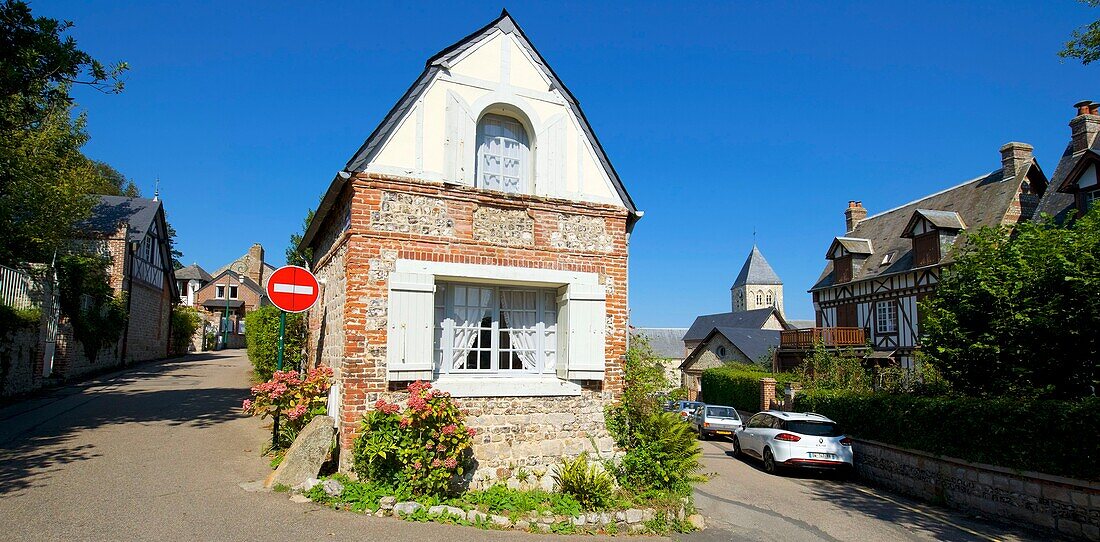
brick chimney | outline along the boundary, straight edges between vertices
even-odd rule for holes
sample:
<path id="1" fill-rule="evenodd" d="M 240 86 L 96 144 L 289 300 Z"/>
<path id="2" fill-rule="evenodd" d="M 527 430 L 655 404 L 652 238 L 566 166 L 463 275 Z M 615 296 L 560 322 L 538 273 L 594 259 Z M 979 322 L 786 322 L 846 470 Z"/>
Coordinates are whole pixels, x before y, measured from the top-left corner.
<path id="1" fill-rule="evenodd" d="M 999 149 L 1002 157 L 1003 179 L 1007 179 L 1015 177 L 1023 173 L 1026 168 L 1030 165 L 1033 159 L 1033 146 L 1025 143 L 1017 142 L 1008 142 Z"/>
<path id="2" fill-rule="evenodd" d="M 247 276 L 258 284 L 262 286 L 262 282 L 264 269 L 264 251 L 262 245 L 256 243 L 248 250 L 248 267 Z"/>
<path id="3" fill-rule="evenodd" d="M 849 201 L 847 209 L 845 210 L 846 232 L 850 232 L 854 230 L 857 224 L 867 217 L 867 211 L 862 205 L 861 201 L 856 201 Z"/>
<path id="4" fill-rule="evenodd" d="M 1100 104 L 1086 100 L 1074 104 L 1078 114 L 1070 122 L 1072 137 L 1072 145 L 1074 154 L 1090 148 L 1100 130 L 1100 114 L 1098 110 Z"/>

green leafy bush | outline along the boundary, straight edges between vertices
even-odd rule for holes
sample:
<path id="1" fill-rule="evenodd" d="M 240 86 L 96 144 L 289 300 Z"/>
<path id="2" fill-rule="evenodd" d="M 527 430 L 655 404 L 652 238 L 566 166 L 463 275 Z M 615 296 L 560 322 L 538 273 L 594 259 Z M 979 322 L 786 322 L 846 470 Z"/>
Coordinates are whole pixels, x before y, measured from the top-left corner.
<path id="1" fill-rule="evenodd" d="M 428 382 L 415 382 L 408 385 L 408 406 L 402 413 L 398 405 L 379 400 L 372 411 L 365 415 L 360 437 L 355 442 L 353 460 L 356 473 L 363 479 L 368 479 L 394 487 L 406 486 L 416 495 L 450 495 L 458 492 L 462 477 L 472 464 L 471 437 L 477 432 L 472 428 L 465 427 L 463 414 L 449 394 L 433 389 Z"/>
<path id="2" fill-rule="evenodd" d="M 1100 336 L 1095 332 L 1100 326 L 1100 228 L 1100 212 L 1094 210 L 1061 226 L 1051 221 L 1019 223 L 1012 228 L 985 228 L 968 234 L 949 269 L 943 274 L 934 295 L 922 303 L 920 309 L 925 319 L 921 326 L 922 351 L 929 356 L 956 390 L 967 395 L 1030 397 L 1064 399 L 1092 396 L 1100 385 Z"/>
<path id="3" fill-rule="evenodd" d="M 602 510 L 611 504 L 614 490 L 614 483 L 610 475 L 604 470 L 595 465 L 588 462 L 588 457 L 585 452 L 572 460 L 565 459 L 556 467 L 552 477 L 554 481 L 556 491 L 573 496 L 585 510 Z"/>
<path id="4" fill-rule="evenodd" d="M 956 458 L 1010 468 L 1092 480 L 1100 479 L 1100 409 L 1100 398 L 1093 397 L 1075 401 L 1042 400 L 1013 398 L 925 397 L 879 393 L 859 393 L 833 390 L 802 393 L 796 398 L 798 410 L 817 412 L 835 420 L 852 436 Z"/>
<path id="5" fill-rule="evenodd" d="M 121 338 L 127 319 L 125 294 L 115 296 L 109 282 L 108 268 L 111 260 L 101 256 L 75 253 L 58 257 L 57 262 L 60 310 L 68 317 L 73 329 L 74 338 L 83 345 L 85 355 L 90 361 L 94 361 L 102 348 L 117 342 Z"/>
<path id="6" fill-rule="evenodd" d="M 690 495 L 692 484 L 702 479 L 696 474 L 700 467 L 701 450 L 697 438 L 690 425 L 675 412 L 666 412 L 653 415 L 645 424 L 638 426 L 633 445 L 627 449 L 620 463 L 614 470 L 620 485 L 642 491 L 650 489 L 681 495 Z"/>
<path id="7" fill-rule="evenodd" d="M 776 380 L 776 391 L 780 394 L 787 384 L 799 381 L 799 377 L 792 373 L 769 373 L 761 371 L 754 365 L 740 364 L 729 364 L 723 366 L 704 370 L 702 374 L 700 401 L 710 404 L 730 406 L 742 411 L 755 412 L 760 409 L 760 379 L 765 378 L 772 378 Z"/>
<path id="8" fill-rule="evenodd" d="M 197 310 L 192 307 L 182 306 L 175 306 L 172 310 L 171 318 L 172 334 L 172 344 L 173 352 L 177 354 L 186 353 L 194 335 L 202 324 L 202 319 Z"/>
<path id="9" fill-rule="evenodd" d="M 838 350 L 825 348 L 822 344 L 816 344 L 810 355 L 805 358 L 798 368 L 798 379 L 804 389 L 820 389 L 862 391 L 871 391 L 872 387 L 871 373 L 864 367 L 861 355 L 851 349 Z"/>
<path id="10" fill-rule="evenodd" d="M 538 489 L 526 490 L 511 489 L 499 483 L 483 490 L 467 492 L 447 502 L 452 505 L 467 508 L 476 508 L 490 513 L 507 514 L 524 514 L 531 511 L 576 517 L 583 509 L 574 496 L 564 493 L 553 493 Z"/>
<path id="11" fill-rule="evenodd" d="M 16 309 L 0 302 L 0 338 L 6 337 L 10 333 L 20 330 L 34 329 L 39 325 L 41 317 L 41 311 L 38 309 Z"/>
<path id="12" fill-rule="evenodd" d="M 661 412 L 659 394 L 665 385 L 663 367 L 644 338 L 638 337 L 627 351 L 624 366 L 624 391 L 619 400 L 606 409 L 605 416 L 608 431 L 625 453 L 619 465 L 608 463 L 608 467 L 615 475 L 620 485 L 641 493 L 650 490 L 666 491 L 684 495 L 691 494 L 691 484 L 701 479 L 697 476 L 701 449 L 689 425 L 676 414 Z"/>
<path id="13" fill-rule="evenodd" d="M 273 306 L 264 306 L 250 312 L 245 316 L 245 332 L 247 344 L 247 352 L 254 369 L 255 375 L 259 380 L 268 380 L 276 369 L 278 348 L 280 320 L 280 310 Z M 287 314 L 284 341 L 284 371 L 301 367 L 306 336 L 306 322 L 302 313 Z"/>

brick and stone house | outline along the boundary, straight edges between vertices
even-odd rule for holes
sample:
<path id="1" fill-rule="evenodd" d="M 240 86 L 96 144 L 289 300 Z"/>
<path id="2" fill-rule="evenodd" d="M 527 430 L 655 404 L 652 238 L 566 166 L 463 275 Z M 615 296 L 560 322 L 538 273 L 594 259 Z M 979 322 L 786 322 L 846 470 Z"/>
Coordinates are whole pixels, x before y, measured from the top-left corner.
<path id="1" fill-rule="evenodd" d="M 311 268 L 322 281 L 321 301 L 310 312 L 310 360 L 334 368 L 339 440 L 344 450 L 350 450 L 363 416 L 378 399 L 402 400 L 407 383 L 422 379 L 458 398 L 468 413 L 468 424 L 480 430 L 474 449 L 477 482 L 509 478 L 511 466 L 544 471 L 562 459 L 596 447 L 601 455 L 613 453 L 613 443 L 604 426 L 603 409 L 623 389 L 622 359 L 627 347 L 627 259 L 629 234 L 640 215 L 574 97 L 507 12 L 429 59 L 422 73 L 333 180 L 303 237 L 302 246 L 314 249 Z M 350 467 L 350 453 L 342 453 L 343 468 Z"/>
<path id="2" fill-rule="evenodd" d="M 269 304 L 266 293 L 266 282 L 275 268 L 264 262 L 264 252 L 261 245 L 255 243 L 244 256 L 219 269 L 214 276 L 194 293 L 194 305 L 199 311 L 205 322 L 205 329 L 217 334 L 215 348 L 242 348 L 246 346 L 244 320 L 246 315 L 257 308 Z"/>
<path id="3" fill-rule="evenodd" d="M 1100 196 L 1100 137 L 1100 104 L 1089 101 L 1075 103 L 1076 114 L 1069 123 L 1071 138 L 1051 178 L 1050 189 L 1043 196 L 1039 206 L 1039 214 L 1048 215 L 1060 223 L 1065 221 L 1072 211 L 1077 216 L 1084 214 Z"/>

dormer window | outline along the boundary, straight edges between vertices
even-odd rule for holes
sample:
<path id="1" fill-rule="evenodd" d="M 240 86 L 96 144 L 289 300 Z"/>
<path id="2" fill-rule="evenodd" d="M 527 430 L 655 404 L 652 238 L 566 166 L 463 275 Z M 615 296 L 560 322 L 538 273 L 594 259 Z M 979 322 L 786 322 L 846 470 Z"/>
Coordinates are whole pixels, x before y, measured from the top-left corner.
<path id="1" fill-rule="evenodd" d="M 912 216 L 904 231 L 902 237 L 912 239 L 913 247 L 913 258 L 914 266 L 921 267 L 939 264 L 945 251 L 951 246 L 959 231 L 966 228 L 958 212 L 950 211 L 917 209 Z"/>
<path id="2" fill-rule="evenodd" d="M 500 115 L 486 114 L 479 122 L 477 128 L 478 145 L 477 149 L 476 183 L 479 188 L 512 193 L 530 193 L 531 154 L 527 132 L 518 120 Z"/>
<path id="3" fill-rule="evenodd" d="M 833 261 L 833 277 L 834 283 L 843 283 L 852 281 L 867 259 L 873 252 L 871 241 L 867 239 L 851 237 L 836 237 L 830 247 L 825 258 Z"/>

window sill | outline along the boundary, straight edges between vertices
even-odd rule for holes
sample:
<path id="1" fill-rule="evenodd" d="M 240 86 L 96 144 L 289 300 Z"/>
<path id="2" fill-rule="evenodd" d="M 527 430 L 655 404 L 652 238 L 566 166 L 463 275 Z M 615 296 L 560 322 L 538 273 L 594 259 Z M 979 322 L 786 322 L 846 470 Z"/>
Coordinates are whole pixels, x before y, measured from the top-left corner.
<path id="1" fill-rule="evenodd" d="M 454 397 L 525 397 L 548 396 L 580 396 L 581 386 L 573 382 L 558 379 L 552 375 L 496 376 L 443 375 L 432 383 L 434 388 L 450 393 Z"/>

